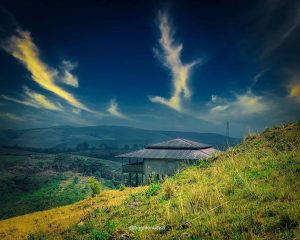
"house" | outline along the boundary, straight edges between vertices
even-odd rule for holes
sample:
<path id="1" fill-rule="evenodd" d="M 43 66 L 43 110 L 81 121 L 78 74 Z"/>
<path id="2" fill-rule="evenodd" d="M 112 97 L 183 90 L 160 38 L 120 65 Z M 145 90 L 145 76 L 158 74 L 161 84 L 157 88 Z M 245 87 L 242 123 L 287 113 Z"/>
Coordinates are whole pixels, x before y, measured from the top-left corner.
<path id="1" fill-rule="evenodd" d="M 129 186 L 135 185 L 136 186 L 149 183 L 154 180 L 158 180 L 163 179 L 167 176 L 172 176 L 179 170 L 190 164 L 194 163 L 198 160 L 207 158 L 218 150 L 209 145 L 181 138 L 177 138 L 171 140 L 149 145 L 148 145 L 143 149 L 119 155 L 115 157 L 122 158 L 122 166 L 123 178 L 128 177 Z"/>

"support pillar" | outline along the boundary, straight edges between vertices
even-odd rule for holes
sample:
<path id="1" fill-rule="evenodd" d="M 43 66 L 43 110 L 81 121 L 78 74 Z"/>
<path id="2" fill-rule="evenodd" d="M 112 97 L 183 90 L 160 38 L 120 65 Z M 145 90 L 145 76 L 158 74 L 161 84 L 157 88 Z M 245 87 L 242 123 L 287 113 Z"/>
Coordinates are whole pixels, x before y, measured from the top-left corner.
<path id="1" fill-rule="evenodd" d="M 132 184 L 132 175 L 133 174 L 129 173 L 129 185 L 131 188 Z"/>

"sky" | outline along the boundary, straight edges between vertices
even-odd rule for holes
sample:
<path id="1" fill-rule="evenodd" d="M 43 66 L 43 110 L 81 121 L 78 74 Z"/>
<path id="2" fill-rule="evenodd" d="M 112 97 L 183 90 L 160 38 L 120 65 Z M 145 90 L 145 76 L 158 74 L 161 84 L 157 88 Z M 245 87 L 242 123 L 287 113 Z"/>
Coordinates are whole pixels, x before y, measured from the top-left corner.
<path id="1" fill-rule="evenodd" d="M 230 126 L 230 136 L 240 137 L 250 132 L 258 132 L 269 126 L 300 120 L 300 44 L 300 1 L 264 1 L 106 1 L 60 0 L 28 1 L 0 0 L 0 129 L 18 129 L 48 127 L 62 125 L 81 126 L 104 125 L 121 125 L 149 129 L 209 132 L 225 134 L 227 120 Z"/>

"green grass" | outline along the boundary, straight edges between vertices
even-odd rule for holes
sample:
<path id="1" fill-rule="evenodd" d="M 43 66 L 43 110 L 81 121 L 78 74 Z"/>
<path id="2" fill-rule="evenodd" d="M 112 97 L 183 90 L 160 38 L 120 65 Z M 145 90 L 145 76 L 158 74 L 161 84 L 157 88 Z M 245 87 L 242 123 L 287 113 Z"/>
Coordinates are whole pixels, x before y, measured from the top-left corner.
<path id="1" fill-rule="evenodd" d="M 16 195 L 7 196 L 6 201 L 1 203 L 0 214 L 3 218 L 7 218 L 12 216 L 21 215 L 27 213 L 48 209 L 73 203 L 83 199 L 87 196 L 91 194 L 91 190 L 88 183 L 87 184 L 87 179 L 80 176 L 70 177 L 72 176 L 58 177 L 58 176 L 50 179 L 49 181 L 33 192 Z"/>
<path id="2" fill-rule="evenodd" d="M 156 183 L 149 186 L 148 190 L 130 195 L 121 205 L 112 207 L 104 207 L 89 214 L 79 223 L 71 227 L 61 235 L 49 234 L 49 238 L 78 239 L 118 239 L 123 236 L 135 239 L 294 239 L 299 238 L 300 206 L 300 122 L 269 128 L 261 134 L 251 134 L 244 139 L 243 143 L 213 157 L 208 161 L 189 168 L 160 184 Z M 148 230 L 135 230 L 132 226 L 148 228 Z M 162 227 L 156 230 L 150 229 L 152 227 Z"/>

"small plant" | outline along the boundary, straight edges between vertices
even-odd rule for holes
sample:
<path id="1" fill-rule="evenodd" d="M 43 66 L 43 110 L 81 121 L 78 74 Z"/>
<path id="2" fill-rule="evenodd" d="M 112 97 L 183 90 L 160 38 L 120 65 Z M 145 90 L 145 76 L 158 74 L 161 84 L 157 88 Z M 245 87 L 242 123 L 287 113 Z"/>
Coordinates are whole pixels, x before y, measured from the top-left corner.
<path id="1" fill-rule="evenodd" d="M 124 184 L 121 184 L 119 187 L 120 192 L 121 191 L 125 190 L 125 188 L 126 188 Z"/>
<path id="2" fill-rule="evenodd" d="M 155 182 L 150 185 L 149 186 L 145 194 L 147 198 L 148 197 L 149 198 L 151 196 L 153 196 L 157 194 L 157 193 L 161 188 L 161 184 L 157 182 Z"/>
<path id="3" fill-rule="evenodd" d="M 198 167 L 201 168 L 205 167 L 206 164 L 204 160 L 202 159 L 203 160 L 199 160 L 197 164 Z"/>

